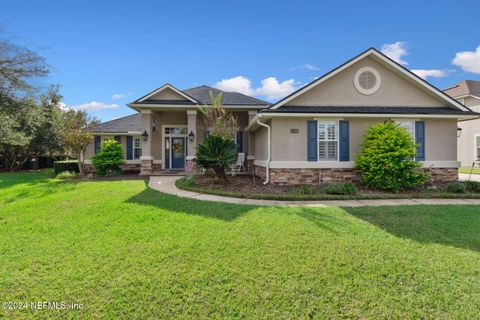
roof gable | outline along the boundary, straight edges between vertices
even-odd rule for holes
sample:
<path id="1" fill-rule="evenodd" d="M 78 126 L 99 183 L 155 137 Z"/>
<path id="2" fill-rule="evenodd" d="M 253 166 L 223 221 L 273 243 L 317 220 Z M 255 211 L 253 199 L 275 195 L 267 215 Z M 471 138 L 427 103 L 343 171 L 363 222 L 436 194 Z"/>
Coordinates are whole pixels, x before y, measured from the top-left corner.
<path id="1" fill-rule="evenodd" d="M 433 107 L 452 107 L 464 111 L 470 110 L 443 92 L 376 50 L 377 49 L 371 48 L 321 77 L 306 85 L 273 105 L 270 109 L 274 110 L 287 105 L 301 105 L 309 100 L 300 97 L 318 99 L 317 106 L 324 105 L 349 105 L 348 97 L 351 101 L 357 99 L 356 103 L 360 105 L 380 105 L 385 106 L 386 98 L 376 101 L 374 100 L 380 96 L 375 93 L 370 96 L 364 96 L 360 95 L 356 97 L 348 96 L 350 91 L 346 90 L 340 94 L 334 95 L 330 94 L 329 99 L 322 101 L 328 92 L 326 89 L 322 96 L 321 86 L 332 83 L 334 77 L 340 79 L 340 74 L 350 69 L 350 73 L 353 66 L 359 66 L 366 61 L 376 64 L 385 70 L 387 70 L 397 78 L 402 80 L 406 87 L 410 87 L 408 94 L 400 93 L 404 99 L 392 100 L 390 106 L 402 106 L 402 101 L 406 101 L 406 106 L 411 107 L 417 105 L 420 107 L 432 106 Z M 408 99 L 412 92 L 416 94 L 416 99 Z M 348 85 L 353 86 L 353 80 L 350 76 Z M 313 105 L 312 100 L 306 105 Z M 345 89 L 343 88 L 337 88 L 336 91 Z M 314 91 L 318 91 L 315 96 Z M 405 87 L 403 91 L 408 90 Z M 380 93 L 383 87 L 378 92 Z"/>
<path id="2" fill-rule="evenodd" d="M 192 88 L 190 88 L 183 91 L 203 104 L 211 104 L 210 95 L 210 91 L 216 96 L 220 93 L 222 93 L 222 104 L 227 105 L 255 105 L 268 106 L 269 104 L 268 102 L 246 95 L 236 92 L 228 92 L 204 85 Z"/>
<path id="3" fill-rule="evenodd" d="M 460 98 L 468 96 L 471 96 L 480 99 L 480 81 L 468 80 L 464 80 L 444 90 L 444 92 L 454 98 Z"/>
<path id="4" fill-rule="evenodd" d="M 169 101 L 177 102 L 181 102 L 183 101 L 189 103 L 199 103 L 198 101 L 184 92 L 167 83 L 161 87 L 138 99 L 133 103 L 138 103 L 150 101 L 156 101 L 171 102 Z"/>

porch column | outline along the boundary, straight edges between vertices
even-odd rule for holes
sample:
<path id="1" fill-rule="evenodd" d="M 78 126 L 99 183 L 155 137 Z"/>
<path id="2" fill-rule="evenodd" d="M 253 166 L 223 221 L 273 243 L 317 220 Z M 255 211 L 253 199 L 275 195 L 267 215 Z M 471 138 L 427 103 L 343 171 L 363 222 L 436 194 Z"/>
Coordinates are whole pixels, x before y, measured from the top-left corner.
<path id="1" fill-rule="evenodd" d="M 255 156 L 254 141 L 252 132 L 247 132 L 247 155 L 246 168 L 248 172 L 252 172 L 253 174 L 253 163 L 255 159 Z M 257 113 L 258 112 L 254 110 L 250 110 L 249 112 L 248 110 L 248 122 L 250 125 L 250 123 Z"/>
<path id="2" fill-rule="evenodd" d="M 188 127 L 187 134 L 193 133 L 194 136 L 193 141 L 190 141 L 190 137 L 187 137 L 188 141 L 187 144 L 186 171 L 192 171 L 193 169 L 193 161 L 195 157 L 196 152 L 197 138 L 197 110 L 187 110 L 187 123 Z"/>
<path id="3" fill-rule="evenodd" d="M 152 135 L 152 114 L 151 110 L 141 110 L 141 127 L 142 135 L 146 131 L 148 137 L 146 141 L 142 138 L 142 155 L 140 159 L 141 163 L 140 174 L 143 175 L 148 175 L 153 173 L 153 166 L 152 143 L 153 138 Z"/>

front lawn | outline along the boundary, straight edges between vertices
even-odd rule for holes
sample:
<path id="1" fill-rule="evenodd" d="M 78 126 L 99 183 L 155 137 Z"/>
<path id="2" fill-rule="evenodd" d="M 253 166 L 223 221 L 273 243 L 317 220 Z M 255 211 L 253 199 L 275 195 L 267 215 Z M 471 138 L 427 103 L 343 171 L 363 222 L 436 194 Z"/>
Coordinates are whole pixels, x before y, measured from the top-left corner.
<path id="1" fill-rule="evenodd" d="M 276 319 L 326 318 L 467 319 L 477 318 L 480 312 L 480 206 L 420 206 L 360 208 L 255 207 L 183 199 L 149 190 L 143 180 L 69 182 L 51 178 L 45 173 L 0 174 L 0 301 L 54 301 L 84 304 L 81 310 L 0 310 L 0 318 L 128 318 L 147 319 L 178 318 L 197 319 L 225 318 Z"/>
<path id="2" fill-rule="evenodd" d="M 459 173 L 470 174 L 470 173 L 475 174 L 480 174 L 480 168 L 473 168 L 473 169 L 470 167 L 462 167 L 460 168 L 459 169 Z"/>

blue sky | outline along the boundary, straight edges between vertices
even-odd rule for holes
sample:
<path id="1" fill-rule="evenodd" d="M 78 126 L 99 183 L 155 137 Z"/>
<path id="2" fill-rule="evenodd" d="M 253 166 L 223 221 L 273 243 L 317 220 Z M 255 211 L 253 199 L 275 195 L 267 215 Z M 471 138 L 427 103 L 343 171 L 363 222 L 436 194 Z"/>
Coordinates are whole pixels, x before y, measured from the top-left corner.
<path id="1" fill-rule="evenodd" d="M 407 68 L 421 70 L 422 74 L 433 74 L 427 80 L 442 89 L 462 79 L 480 80 L 480 41 L 479 23 L 480 1 L 396 1 L 388 4 L 384 1 L 180 1 L 19 1 L 3 0 L 0 12 L 0 27 L 4 29 L 3 36 L 36 50 L 46 57 L 53 70 L 48 78 L 39 83 L 46 88 L 51 83 L 61 83 L 65 103 L 71 106 L 83 106 L 93 115 L 105 120 L 133 113 L 125 104 L 168 82 L 181 89 L 204 84 L 236 89 L 272 101 L 319 76 L 371 46 L 381 49 L 389 43 L 390 54 L 405 62 Z"/>

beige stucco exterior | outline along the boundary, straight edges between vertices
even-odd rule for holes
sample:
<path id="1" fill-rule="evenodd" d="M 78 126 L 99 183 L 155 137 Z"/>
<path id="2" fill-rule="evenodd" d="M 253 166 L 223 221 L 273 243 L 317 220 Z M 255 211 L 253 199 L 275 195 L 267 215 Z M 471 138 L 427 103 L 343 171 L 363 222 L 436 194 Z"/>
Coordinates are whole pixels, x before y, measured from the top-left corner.
<path id="1" fill-rule="evenodd" d="M 272 161 L 307 161 L 307 121 L 315 119 L 320 120 L 323 118 L 300 117 L 298 118 L 274 118 L 271 120 L 272 136 Z M 411 121 L 425 121 L 425 161 L 449 162 L 456 161 L 456 149 L 457 151 L 456 139 L 457 123 L 455 119 L 428 119 L 416 118 Z M 349 140 L 350 161 L 354 161 L 356 157 L 361 151 L 361 143 L 368 128 L 377 123 L 381 123 L 391 118 L 355 118 L 341 118 L 341 120 L 348 120 L 350 133 Z M 266 160 L 266 129 L 262 128 L 255 131 L 255 155 L 258 160 Z M 324 118 L 326 120 L 332 120 L 332 118 Z"/>
<path id="2" fill-rule="evenodd" d="M 458 127 L 462 129 L 460 136 L 458 138 L 458 159 L 463 167 L 471 167 L 473 162 L 480 160 L 476 158 L 476 143 L 475 141 L 480 134 L 480 118 L 475 120 L 465 121 L 458 123 Z M 473 97 L 466 97 L 464 100 L 464 104 L 469 107 L 473 111 L 480 112 L 480 99 Z M 477 168 L 480 164 L 477 162 L 476 164 Z"/>
<path id="3" fill-rule="evenodd" d="M 430 92 L 414 84 L 412 80 L 408 80 L 371 58 L 368 57 L 361 60 L 339 73 L 287 103 L 288 106 L 387 106 L 410 107 L 414 106 L 431 107 L 435 107 L 446 106 L 446 103 L 438 98 Z M 372 67 L 380 73 L 381 81 L 381 85 L 378 91 L 371 95 L 365 95 L 361 93 L 355 88 L 354 81 L 354 76 L 357 70 L 363 67 Z"/>

